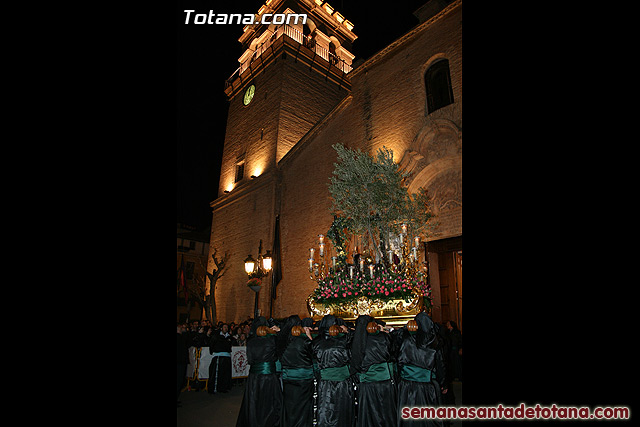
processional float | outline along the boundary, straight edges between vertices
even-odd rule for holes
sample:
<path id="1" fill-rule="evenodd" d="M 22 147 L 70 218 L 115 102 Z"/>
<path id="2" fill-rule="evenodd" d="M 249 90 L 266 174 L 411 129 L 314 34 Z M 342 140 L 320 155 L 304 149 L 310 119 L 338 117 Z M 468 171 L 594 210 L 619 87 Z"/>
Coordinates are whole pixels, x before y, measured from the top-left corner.
<path id="1" fill-rule="evenodd" d="M 328 314 L 354 321 L 359 315 L 371 315 L 391 325 L 403 325 L 421 311 L 431 311 L 431 291 L 428 281 L 428 267 L 425 244 L 421 252 L 421 241 L 433 225 L 428 196 L 424 190 L 414 195 L 409 194 L 405 182 L 406 176 L 393 161 L 393 152 L 384 148 L 379 150 L 376 157 L 335 144 L 334 148 L 338 153 L 338 159 L 329 188 L 333 203 L 334 220 L 326 234 L 318 234 L 315 247 L 309 249 L 308 268 L 311 280 L 316 281 L 316 287 L 307 299 L 307 308 L 315 321 Z"/>

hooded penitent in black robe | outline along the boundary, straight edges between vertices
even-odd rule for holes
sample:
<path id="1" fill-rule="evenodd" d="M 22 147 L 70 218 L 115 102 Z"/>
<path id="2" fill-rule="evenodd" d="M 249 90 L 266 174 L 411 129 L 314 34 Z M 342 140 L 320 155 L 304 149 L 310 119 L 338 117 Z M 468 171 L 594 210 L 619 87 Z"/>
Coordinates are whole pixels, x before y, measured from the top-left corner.
<path id="1" fill-rule="evenodd" d="M 261 316 L 252 323 L 251 331 L 247 343 L 247 357 L 250 367 L 250 371 L 245 386 L 243 399 L 237 420 L 236 427 L 272 427 L 279 424 L 282 405 L 282 394 L 275 366 L 276 356 L 276 340 L 275 335 L 268 334 L 264 337 L 258 337 L 255 332 L 259 326 L 268 326 L 265 318 Z"/>
<path id="2" fill-rule="evenodd" d="M 361 315 L 356 321 L 356 328 L 351 348 L 352 353 L 351 364 L 354 370 L 358 372 L 359 383 L 357 393 L 358 408 L 357 413 L 357 427 L 382 427 L 395 426 L 397 422 L 396 397 L 395 385 L 392 380 L 391 353 L 391 339 L 388 333 L 379 331 L 374 334 L 367 333 L 367 324 L 375 320 L 371 316 Z"/>
<path id="3" fill-rule="evenodd" d="M 441 352 L 437 350 L 436 343 L 437 338 L 433 323 L 426 313 L 422 312 L 414 317 L 418 325 L 418 332 L 410 333 L 405 327 L 400 332 L 401 342 L 397 358 L 399 375 L 400 379 L 398 385 L 398 426 L 405 426 L 409 424 L 413 427 L 424 426 L 443 426 L 442 420 L 434 419 L 402 419 L 402 407 L 437 407 L 442 405 L 440 385 L 443 381 L 445 376 L 445 370 Z"/>
<path id="4" fill-rule="evenodd" d="M 448 391 L 442 395 L 443 405 L 448 406 L 455 406 L 455 397 L 453 388 L 451 385 L 451 375 L 453 372 L 450 366 L 448 357 L 447 356 L 450 352 L 450 341 L 445 327 L 438 323 L 434 322 L 434 328 L 437 334 L 437 349 L 442 353 L 444 366 L 445 366 L 445 376 L 442 383 L 440 383 L 441 389 L 445 389 Z"/>
<path id="5" fill-rule="evenodd" d="M 232 382 L 231 350 L 232 344 L 232 338 L 230 334 L 223 335 L 222 331 L 215 331 L 212 333 L 209 350 L 213 357 L 209 366 L 209 376 L 207 389 L 210 394 L 221 392 L 227 392 L 231 390 Z"/>
<path id="6" fill-rule="evenodd" d="M 458 379 L 462 382 L 462 357 L 459 353 L 462 348 L 462 335 L 455 322 L 450 320 L 449 322 L 453 328 L 449 333 L 450 340 L 451 344 L 450 353 L 450 361 L 452 370 L 451 377 L 453 379 Z"/>
<path id="7" fill-rule="evenodd" d="M 287 319 L 278 334 L 278 342 L 277 351 L 282 367 L 283 403 L 283 409 L 280 427 L 311 427 L 313 422 L 313 409 L 314 377 L 312 356 L 311 339 L 303 332 L 297 338 L 291 335 L 292 326 L 301 325 L 301 320 L 296 314 Z"/>
<path id="8" fill-rule="evenodd" d="M 334 337 L 329 336 L 328 331 L 330 326 L 336 323 L 336 318 L 332 315 L 325 315 L 319 325 L 319 333 L 312 343 L 313 353 L 320 370 L 320 380 L 318 384 L 318 395 L 316 420 L 319 427 L 353 427 L 355 417 L 353 401 L 354 393 L 354 384 L 351 377 L 352 371 L 349 364 L 350 358 L 349 344 L 351 338 L 350 334 L 340 334 Z"/>

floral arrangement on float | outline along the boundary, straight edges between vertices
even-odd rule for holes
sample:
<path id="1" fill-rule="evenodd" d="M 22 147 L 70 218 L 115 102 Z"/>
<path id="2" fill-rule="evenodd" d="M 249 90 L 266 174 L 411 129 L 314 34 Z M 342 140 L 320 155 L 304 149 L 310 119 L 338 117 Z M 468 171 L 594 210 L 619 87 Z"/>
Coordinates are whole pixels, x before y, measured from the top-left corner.
<path id="1" fill-rule="evenodd" d="M 417 273 L 418 279 L 410 279 L 403 275 L 392 272 L 386 273 L 382 270 L 377 275 L 374 268 L 374 276 L 363 274 L 356 272 L 353 278 L 347 278 L 343 272 L 339 271 L 323 279 L 318 280 L 318 285 L 313 294 L 314 300 L 319 303 L 326 304 L 339 304 L 356 300 L 362 296 L 372 299 L 378 299 L 383 301 L 399 299 L 409 302 L 415 294 L 425 297 L 430 298 L 431 291 L 421 273 Z"/>
<path id="2" fill-rule="evenodd" d="M 329 184 L 329 190 L 333 203 L 331 209 L 334 219 L 326 235 L 320 234 L 317 241 L 317 260 L 315 247 L 309 249 L 308 267 L 311 279 L 317 282 L 317 286 L 307 300 L 309 311 L 315 319 L 329 313 L 348 319 L 364 314 L 401 321 L 416 314 L 423 309 L 431 310 L 431 291 L 427 279 L 428 272 L 425 252 L 421 246 L 434 226 L 429 199 L 423 188 L 418 194 L 410 194 L 405 183 L 407 176 L 393 160 L 393 152 L 384 147 L 378 150 L 375 156 L 358 150 L 351 150 L 337 143 L 333 148 L 337 151 L 338 159 Z"/>

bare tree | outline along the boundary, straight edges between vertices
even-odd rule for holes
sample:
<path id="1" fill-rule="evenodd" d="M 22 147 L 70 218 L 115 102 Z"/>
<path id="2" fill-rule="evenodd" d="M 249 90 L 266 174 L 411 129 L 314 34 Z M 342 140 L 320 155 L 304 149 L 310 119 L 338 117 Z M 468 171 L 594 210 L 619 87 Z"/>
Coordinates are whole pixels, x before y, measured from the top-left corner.
<path id="1" fill-rule="evenodd" d="M 206 275 L 210 282 L 210 290 L 209 295 L 206 295 L 206 280 L 200 279 L 196 280 L 197 284 L 194 289 L 194 293 L 198 302 L 205 310 L 205 314 L 207 318 L 212 325 L 215 325 L 216 321 L 216 312 L 215 289 L 217 281 L 219 278 L 223 277 L 230 255 L 227 251 L 222 258 L 218 258 L 217 254 L 219 254 L 215 248 L 212 257 L 215 266 L 210 274 L 206 267 L 201 263 Z"/>
<path id="2" fill-rule="evenodd" d="M 194 302 L 200 307 L 200 314 L 204 308 L 206 318 L 214 325 L 216 319 L 215 288 L 217 280 L 224 275 L 224 271 L 230 255 L 226 252 L 222 258 L 217 258 L 217 249 L 212 256 L 215 266 L 210 274 L 207 271 L 207 266 L 199 259 L 200 266 L 210 281 L 210 292 L 208 296 L 206 293 L 206 280 L 204 276 L 198 277 L 194 277 L 193 281 L 187 283 L 188 298 L 187 307 L 187 321 L 189 321 L 190 312 Z M 179 287 L 178 290 L 178 295 L 183 294 L 187 297 L 184 289 Z"/>

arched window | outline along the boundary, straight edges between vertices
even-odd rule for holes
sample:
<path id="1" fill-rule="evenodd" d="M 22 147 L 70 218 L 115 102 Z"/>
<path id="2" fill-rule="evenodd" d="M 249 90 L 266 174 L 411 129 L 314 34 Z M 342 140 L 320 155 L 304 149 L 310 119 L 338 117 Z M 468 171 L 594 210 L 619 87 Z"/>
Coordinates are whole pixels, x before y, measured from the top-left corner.
<path id="1" fill-rule="evenodd" d="M 427 115 L 436 110 L 454 102 L 448 60 L 442 59 L 437 61 L 428 68 L 425 74 L 425 82 L 427 102 Z"/>
<path id="2" fill-rule="evenodd" d="M 330 37 L 329 52 L 329 62 L 332 64 L 337 64 L 339 59 L 336 53 L 336 48 L 340 46 L 340 44 L 338 40 L 333 36 Z"/>
<path id="3" fill-rule="evenodd" d="M 311 49 L 315 48 L 315 40 L 314 40 L 310 26 L 305 24 L 304 26 L 303 24 L 303 39 L 304 45 Z"/>

